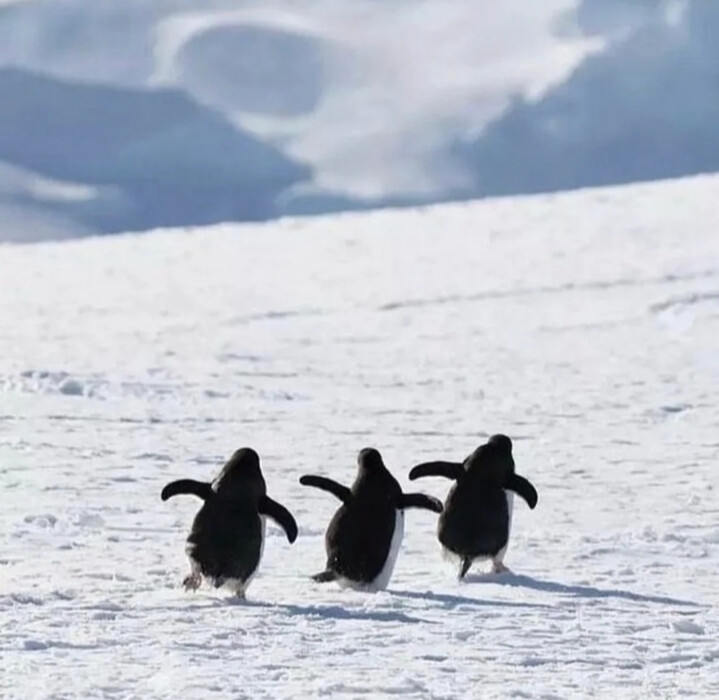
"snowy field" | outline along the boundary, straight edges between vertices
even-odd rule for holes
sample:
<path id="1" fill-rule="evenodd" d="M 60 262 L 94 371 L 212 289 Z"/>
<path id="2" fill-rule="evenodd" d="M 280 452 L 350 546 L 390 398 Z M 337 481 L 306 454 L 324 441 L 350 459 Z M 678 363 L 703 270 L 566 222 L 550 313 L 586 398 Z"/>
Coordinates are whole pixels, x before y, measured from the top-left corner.
<path id="1" fill-rule="evenodd" d="M 527 198 L 248 225 L 229 225 L 0 248 L 0 695 L 4 698 L 258 698 L 707 697 L 719 695 L 719 499 L 716 492 L 719 451 L 719 177 Z M 507 574 L 494 576 L 473 570 L 462 585 L 439 555 L 433 513 L 409 511 L 403 548 L 388 590 L 373 596 L 308 581 L 324 565 L 323 532 L 338 503 L 326 494 L 299 486 L 297 477 L 311 470 L 350 483 L 358 449 L 373 444 L 405 488 L 412 464 L 433 458 L 459 459 L 498 430 L 514 438 L 517 469 L 536 485 L 541 499 L 535 512 L 517 500 Z M 191 595 L 182 590 L 184 538 L 200 502 L 188 497 L 161 503 L 159 490 L 172 478 L 210 478 L 234 449 L 246 444 L 259 450 L 270 494 L 293 510 L 301 529 L 294 546 L 270 525 L 264 561 L 243 605 L 207 590 Z M 429 479 L 415 485 L 444 499 L 449 482 Z"/>

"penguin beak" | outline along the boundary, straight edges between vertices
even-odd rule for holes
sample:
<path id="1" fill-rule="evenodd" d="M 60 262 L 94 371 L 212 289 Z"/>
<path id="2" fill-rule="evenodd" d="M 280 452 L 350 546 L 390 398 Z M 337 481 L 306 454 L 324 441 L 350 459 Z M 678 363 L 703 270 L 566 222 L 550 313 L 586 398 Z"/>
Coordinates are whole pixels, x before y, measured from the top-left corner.
<path id="1" fill-rule="evenodd" d="M 532 510 L 536 507 L 538 500 L 538 494 L 534 486 L 525 478 L 516 474 L 512 474 L 505 484 L 505 488 L 514 492 L 524 499 L 528 505 Z"/>

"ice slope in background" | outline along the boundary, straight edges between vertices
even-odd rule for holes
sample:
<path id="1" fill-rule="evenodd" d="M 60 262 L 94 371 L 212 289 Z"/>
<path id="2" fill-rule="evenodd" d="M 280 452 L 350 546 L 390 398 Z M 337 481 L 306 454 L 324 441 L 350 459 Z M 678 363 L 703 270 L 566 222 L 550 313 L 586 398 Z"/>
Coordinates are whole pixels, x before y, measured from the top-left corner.
<path id="1" fill-rule="evenodd" d="M 719 178 L 706 177 L 651 185 L 383 212 L 0 248 L 0 493 L 0 695 L 10 698 L 83 697 L 203 698 L 411 697 L 713 697 L 719 694 L 719 502 L 716 496 L 719 305 Z M 315 585 L 306 578 L 324 565 L 322 535 L 337 502 L 296 482 L 300 474 L 313 470 L 349 482 L 357 449 L 373 443 L 405 487 L 407 471 L 417 460 L 461 456 L 498 429 L 514 437 L 516 464 L 539 487 L 540 505 L 532 512 L 518 504 L 507 562 L 516 573 L 492 579 L 474 573 L 461 585 L 439 556 L 432 514 L 411 510 L 391 590 L 372 597 Z M 178 476 L 209 477 L 235 447 L 250 444 L 260 451 L 270 492 L 295 512 L 301 533 L 294 547 L 273 527 L 248 605 L 233 605 L 213 593 L 185 594 L 178 587 L 185 570 L 183 540 L 198 503 L 188 499 L 160 503 L 161 485 Z M 449 484 L 430 480 L 422 486 L 442 498 Z"/>

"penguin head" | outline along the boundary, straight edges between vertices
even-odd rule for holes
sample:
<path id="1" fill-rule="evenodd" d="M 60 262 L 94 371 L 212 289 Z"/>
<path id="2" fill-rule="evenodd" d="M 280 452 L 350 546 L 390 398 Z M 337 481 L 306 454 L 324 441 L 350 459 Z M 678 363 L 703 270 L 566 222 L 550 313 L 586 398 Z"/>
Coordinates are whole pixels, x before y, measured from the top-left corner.
<path id="1" fill-rule="evenodd" d="M 357 486 L 361 484 L 372 484 L 374 488 L 381 488 L 383 492 L 393 495 L 402 491 L 398 483 L 386 467 L 380 453 L 377 449 L 368 447 L 359 451 L 357 459 L 358 475 L 355 484 Z"/>
<path id="2" fill-rule="evenodd" d="M 469 474 L 485 482 L 498 486 L 503 486 L 514 473 L 515 466 L 512 454 L 512 443 L 509 437 L 501 434 L 491 436 L 487 442 L 476 449 L 466 462 L 465 467 Z"/>
<path id="3" fill-rule="evenodd" d="M 374 448 L 367 447 L 362 449 L 358 454 L 357 463 L 360 470 L 369 473 L 379 472 L 386 469 L 381 456 L 378 450 Z"/>
<path id="4" fill-rule="evenodd" d="M 512 454 L 512 441 L 508 436 L 501 434 L 496 434 L 491 436 L 487 444 L 491 445 L 501 453 L 507 454 L 511 460 Z"/>
<path id="5" fill-rule="evenodd" d="M 218 476 L 213 482 L 212 487 L 218 494 L 229 495 L 236 493 L 257 490 L 261 496 L 264 492 L 264 479 L 261 472 L 259 456 L 252 448 L 242 448 L 237 450 L 223 467 Z"/>

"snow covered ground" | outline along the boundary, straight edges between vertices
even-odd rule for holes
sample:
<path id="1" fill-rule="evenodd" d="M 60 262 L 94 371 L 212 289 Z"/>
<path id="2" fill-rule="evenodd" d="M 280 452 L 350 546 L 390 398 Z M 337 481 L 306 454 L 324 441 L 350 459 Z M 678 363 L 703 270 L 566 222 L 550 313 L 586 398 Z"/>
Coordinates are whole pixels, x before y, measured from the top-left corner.
<path id="1" fill-rule="evenodd" d="M 0 695 L 5 698 L 210 698 L 405 697 L 422 698 L 533 697 L 709 697 L 719 694 L 719 501 L 717 497 L 719 344 L 719 178 L 703 177 L 676 182 L 408 210 L 149 233 L 0 248 Z M 405 487 L 410 466 L 428 458 L 459 458 L 497 430 L 514 438 L 517 467 L 538 487 L 541 502 L 532 513 L 518 500 L 507 563 L 515 573 L 495 576 L 474 572 L 460 585 L 438 552 L 433 513 L 409 511 L 405 540 L 389 591 L 367 596 L 308 581 L 324 564 L 322 535 L 337 502 L 297 481 L 308 470 L 351 482 L 357 450 L 374 444 Z M 270 526 L 263 565 L 244 605 L 209 591 L 186 595 L 178 585 L 187 571 L 182 544 L 198 502 L 188 497 L 161 503 L 160 487 L 177 477 L 209 478 L 237 446 L 259 450 L 270 494 L 293 510 L 301 529 L 295 546 Z M 430 479 L 419 486 L 443 498 L 449 484 Z"/>

